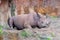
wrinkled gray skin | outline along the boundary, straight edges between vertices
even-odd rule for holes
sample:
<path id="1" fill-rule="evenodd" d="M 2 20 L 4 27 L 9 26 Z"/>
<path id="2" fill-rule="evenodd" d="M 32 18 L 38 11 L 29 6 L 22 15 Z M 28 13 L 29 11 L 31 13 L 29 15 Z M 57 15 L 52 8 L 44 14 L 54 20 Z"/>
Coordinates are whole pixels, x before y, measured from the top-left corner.
<path id="1" fill-rule="evenodd" d="M 25 28 L 31 28 L 32 27 L 33 28 L 38 27 L 39 28 L 43 28 L 49 25 L 47 24 L 49 23 L 46 18 L 47 17 L 43 17 L 37 13 L 30 13 L 28 14 L 23 14 L 15 16 L 12 17 L 8 19 L 8 25 L 11 27 L 15 28 L 15 26 L 17 30 L 21 30 Z"/>

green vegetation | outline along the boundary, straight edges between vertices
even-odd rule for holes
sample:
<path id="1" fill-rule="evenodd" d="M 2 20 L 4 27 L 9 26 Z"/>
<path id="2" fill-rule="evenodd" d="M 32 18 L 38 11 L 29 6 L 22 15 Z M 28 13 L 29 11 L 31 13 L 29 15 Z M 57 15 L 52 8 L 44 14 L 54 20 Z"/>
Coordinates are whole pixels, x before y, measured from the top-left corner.
<path id="1" fill-rule="evenodd" d="M 3 26 L 0 25 L 0 35 L 4 34 L 3 33 L 2 28 L 3 30 Z"/>
<path id="2" fill-rule="evenodd" d="M 27 33 L 24 31 L 22 31 L 21 34 L 22 35 L 20 36 L 27 37 Z"/>
<path id="3" fill-rule="evenodd" d="M 51 36 L 54 37 L 55 37 L 55 35 L 52 31 Z"/>
<path id="4" fill-rule="evenodd" d="M 51 38 L 47 38 L 47 40 L 51 40 Z"/>
<path id="5" fill-rule="evenodd" d="M 38 40 L 51 40 L 53 38 L 49 36 L 42 36 L 39 34 L 37 34 Z M 39 35 L 40 35 L 40 36 L 39 37 Z"/>
<path id="6" fill-rule="evenodd" d="M 11 6 L 11 16 L 15 16 L 15 12 L 14 14 L 15 9 L 15 5 L 12 1 Z"/>
<path id="7" fill-rule="evenodd" d="M 51 38 L 49 37 L 43 38 L 45 37 L 41 37 L 40 40 L 51 40 Z"/>
<path id="8" fill-rule="evenodd" d="M 33 35 L 32 34 L 32 33 L 26 29 L 24 30 L 22 30 L 20 34 L 21 34 L 21 36 L 25 38 Z"/>
<path id="9" fill-rule="evenodd" d="M 58 17 L 56 16 L 51 16 L 52 19 L 56 19 Z"/>

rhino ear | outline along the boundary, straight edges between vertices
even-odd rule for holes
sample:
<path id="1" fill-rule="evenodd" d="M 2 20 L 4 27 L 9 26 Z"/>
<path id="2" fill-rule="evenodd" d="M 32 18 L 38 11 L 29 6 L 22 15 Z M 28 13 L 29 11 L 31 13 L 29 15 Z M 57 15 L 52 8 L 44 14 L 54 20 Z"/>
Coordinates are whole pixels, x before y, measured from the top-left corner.
<path id="1" fill-rule="evenodd" d="M 40 13 L 37 14 L 41 17 L 42 17 L 44 16 Z"/>
<path id="2" fill-rule="evenodd" d="M 40 14 L 42 13 L 37 13 L 40 15 L 41 19 L 42 17 L 47 18 L 47 16 L 45 15 Z"/>
<path id="3" fill-rule="evenodd" d="M 37 13 L 35 14 L 38 16 L 36 17 L 41 18 L 41 16 Z"/>

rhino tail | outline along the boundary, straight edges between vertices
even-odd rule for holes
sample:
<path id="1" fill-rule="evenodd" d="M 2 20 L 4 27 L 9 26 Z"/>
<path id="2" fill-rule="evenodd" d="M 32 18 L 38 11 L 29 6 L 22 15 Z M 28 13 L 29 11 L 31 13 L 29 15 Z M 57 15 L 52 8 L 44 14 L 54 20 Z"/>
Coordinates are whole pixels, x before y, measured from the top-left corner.
<path id="1" fill-rule="evenodd" d="M 10 22 L 9 24 L 10 18 L 8 18 L 8 24 L 10 27 Z"/>
<path id="2" fill-rule="evenodd" d="M 13 20 L 9 18 L 8 19 L 8 24 L 10 28 L 13 26 Z"/>

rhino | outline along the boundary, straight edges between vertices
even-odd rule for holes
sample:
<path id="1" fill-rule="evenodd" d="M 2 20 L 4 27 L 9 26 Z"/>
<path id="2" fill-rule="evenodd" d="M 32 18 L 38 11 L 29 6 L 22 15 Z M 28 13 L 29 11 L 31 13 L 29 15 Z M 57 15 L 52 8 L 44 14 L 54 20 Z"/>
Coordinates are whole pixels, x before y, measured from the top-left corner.
<path id="1" fill-rule="evenodd" d="M 48 23 L 47 18 L 41 15 L 40 14 L 40 13 L 33 12 L 33 13 L 26 14 L 22 14 L 8 18 L 8 24 L 10 28 L 12 27 L 17 29 L 18 30 L 22 30 L 26 28 L 36 28 L 36 27 L 40 29 L 40 28 L 44 28 L 48 26 L 49 22 Z"/>

